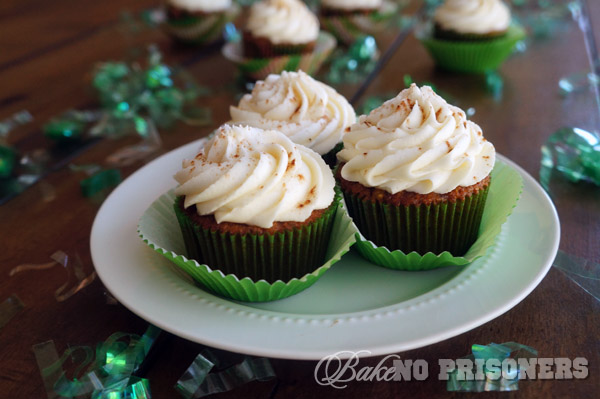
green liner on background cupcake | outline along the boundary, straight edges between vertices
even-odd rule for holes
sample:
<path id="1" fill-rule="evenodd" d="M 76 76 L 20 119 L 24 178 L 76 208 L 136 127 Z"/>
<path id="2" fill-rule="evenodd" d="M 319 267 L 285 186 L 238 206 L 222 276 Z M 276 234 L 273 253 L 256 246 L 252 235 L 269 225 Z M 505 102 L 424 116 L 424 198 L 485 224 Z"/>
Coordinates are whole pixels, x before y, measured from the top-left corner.
<path id="1" fill-rule="evenodd" d="M 160 199 L 149 215 L 142 218 L 139 229 L 145 240 L 170 251 L 182 251 L 181 244 L 174 248 L 173 242 L 162 245 L 161 240 L 172 236 L 173 214 L 179 226 L 188 258 L 192 258 L 196 264 L 190 264 L 187 260 L 175 262 L 207 288 L 221 295 L 239 300 L 260 301 L 279 299 L 308 287 L 352 244 L 355 230 L 339 204 L 341 196 L 335 193 L 335 182 L 331 171 L 314 151 L 293 143 L 283 133 L 240 126 L 223 125 L 192 160 L 184 160 L 182 169 L 174 176 L 181 185 L 175 190 L 176 200 L 171 193 Z M 168 236 L 156 226 L 161 220 L 170 226 Z M 166 199 L 171 199 L 169 216 L 164 208 Z M 330 242 L 333 234 L 339 234 L 331 247 Z M 218 276 L 227 278 L 227 285 Z M 177 255 L 169 257 L 175 261 Z"/>
<path id="2" fill-rule="evenodd" d="M 458 40 L 445 40 L 433 38 L 430 33 L 418 33 L 417 37 L 425 46 L 428 50 L 438 66 L 444 69 L 457 72 L 468 73 L 482 73 L 497 70 L 505 60 L 512 52 L 516 44 L 526 37 L 524 29 L 516 25 L 512 25 L 503 36 L 497 38 L 486 40 L 456 41 Z"/>
<path id="3" fill-rule="evenodd" d="M 222 33 L 226 24 L 235 20 L 240 12 L 240 8 L 238 4 L 230 2 L 224 2 L 225 8 L 212 11 L 210 7 L 207 12 L 202 8 L 204 3 L 201 0 L 196 3 L 192 0 L 178 0 L 180 1 L 171 0 L 166 10 L 167 18 L 163 25 L 163 29 L 176 40 L 189 44 L 204 45 L 208 45 L 216 42 L 223 37 Z M 187 9 L 183 7 L 193 7 Z M 217 6 L 214 3 L 212 7 Z"/>
<path id="4" fill-rule="evenodd" d="M 483 73 L 496 70 L 511 53 L 516 43 L 525 37 L 525 31 L 516 24 L 511 24 L 511 15 L 509 7 L 500 0 L 483 0 L 475 1 L 453 0 L 447 0 L 435 10 L 432 21 L 428 25 L 424 25 L 416 34 L 428 50 L 438 66 L 448 70 L 466 73 Z"/>
<path id="5" fill-rule="evenodd" d="M 397 96 L 358 120 L 343 137 L 344 149 L 337 155 L 341 162 L 337 175 L 350 214 L 362 235 L 375 244 L 391 251 L 415 252 L 421 255 L 447 252 L 459 257 L 465 254 L 476 240 L 488 193 L 491 172 L 495 161 L 494 146 L 484 138 L 480 127 L 467 119 L 463 110 L 451 105 L 426 86 L 419 88 L 413 84 Z M 401 266 L 413 270 L 419 265 L 405 264 Z"/>

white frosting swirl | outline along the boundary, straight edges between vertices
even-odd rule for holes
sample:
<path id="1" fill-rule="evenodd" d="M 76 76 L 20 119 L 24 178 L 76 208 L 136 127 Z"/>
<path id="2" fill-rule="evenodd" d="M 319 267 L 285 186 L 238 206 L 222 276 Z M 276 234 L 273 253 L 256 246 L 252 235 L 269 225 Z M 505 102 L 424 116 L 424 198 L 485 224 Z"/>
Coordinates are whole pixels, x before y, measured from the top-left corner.
<path id="1" fill-rule="evenodd" d="M 322 155 L 330 151 L 341 141 L 344 130 L 356 121 L 356 116 L 353 108 L 344 97 L 327 85 L 314 79 L 302 71 L 297 72 L 284 72 L 280 75 L 269 75 L 265 81 L 259 81 L 255 86 L 251 94 L 246 94 L 236 106 L 230 106 L 231 123 L 253 126 L 265 129 L 274 129 L 282 132 L 294 142 L 310 148 Z"/>
<path id="2" fill-rule="evenodd" d="M 419 88 L 415 84 L 367 115 L 360 116 L 359 120 L 343 138 L 344 148 L 337 157 L 346 163 L 341 172 L 343 178 L 366 186 L 379 188 L 393 194 L 404 190 L 421 194 L 433 192 L 442 194 L 450 192 L 459 186 L 469 186 L 479 182 L 489 175 L 495 163 L 495 150 L 492 144 L 483 138 L 480 127 L 467 119 L 465 113 L 460 109 L 447 103 L 428 86 Z"/>
<path id="3" fill-rule="evenodd" d="M 232 6 L 232 0 L 169 0 L 170 4 L 176 7 L 190 11 L 216 12 L 225 10 Z"/>
<path id="4" fill-rule="evenodd" d="M 434 15 L 434 20 L 441 28 L 461 33 L 465 33 L 484 34 L 492 32 L 503 31 L 509 27 L 511 19 L 510 11 L 507 5 L 499 0 L 447 0 L 444 4 L 437 8 Z"/>
<path id="5" fill-rule="evenodd" d="M 176 195 L 185 195 L 184 207 L 195 205 L 199 215 L 214 215 L 217 223 L 226 222 L 240 223 L 269 229 L 275 221 L 283 222 L 288 221 L 302 222 L 309 218 L 314 210 L 327 208 L 333 202 L 335 181 L 331 171 L 318 154 L 307 148 L 293 143 L 283 134 L 274 130 L 264 131 L 253 127 L 222 125 L 193 160 L 183 160 L 182 169 L 174 177 L 180 185 L 175 191 Z"/>
<path id="6" fill-rule="evenodd" d="M 322 0 L 322 6 L 328 8 L 332 9 L 345 10 L 368 10 L 377 9 L 381 7 L 383 0 Z"/>
<path id="7" fill-rule="evenodd" d="M 246 29 L 255 36 L 269 39 L 273 44 L 302 44 L 309 43 L 317 39 L 319 32 L 319 23 L 318 19 L 301 0 L 264 0 L 252 5 L 246 26 Z"/>

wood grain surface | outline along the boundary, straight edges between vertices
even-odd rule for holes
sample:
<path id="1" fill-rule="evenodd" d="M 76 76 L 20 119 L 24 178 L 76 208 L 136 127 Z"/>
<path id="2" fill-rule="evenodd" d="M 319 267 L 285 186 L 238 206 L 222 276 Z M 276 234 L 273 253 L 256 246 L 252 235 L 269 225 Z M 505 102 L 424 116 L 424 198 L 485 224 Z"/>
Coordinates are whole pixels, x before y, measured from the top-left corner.
<path id="1" fill-rule="evenodd" d="M 53 146 L 40 132 L 45 121 L 69 109 L 92 109 L 98 106 L 90 85 L 92 69 L 97 62 L 123 59 L 155 42 L 165 56 L 165 62 L 186 68 L 200 84 L 211 89 L 212 95 L 199 99 L 199 105 L 211 107 L 213 125 L 197 128 L 180 123 L 161 134 L 165 152 L 203 136 L 228 119 L 228 108 L 245 90 L 235 84 L 236 68 L 223 57 L 218 46 L 202 49 L 174 44 L 161 30 L 146 28 L 134 33 L 121 18 L 124 9 L 137 17 L 141 11 L 159 5 L 157 0 L 88 1 L 64 0 L 5 0 L 0 3 L 0 121 L 23 108 L 33 113 L 34 121 L 11 132 L 7 142 L 23 152 Z M 0 208 L 0 302 L 15 293 L 26 306 L 0 332 L 0 398 L 43 398 L 47 397 L 31 346 L 52 339 L 60 354 L 71 345 L 94 345 L 118 330 L 141 334 L 148 324 L 121 305 L 108 305 L 105 289 L 99 279 L 65 302 L 54 301 L 53 292 L 65 281 L 66 273 L 61 267 L 7 276 L 12 267 L 26 263 L 45 263 L 57 249 L 80 257 L 87 273 L 94 271 L 89 248 L 90 229 L 101 202 L 81 197 L 79 182 L 85 175 L 62 167 Z M 521 381 L 518 392 L 478 394 L 490 398 L 595 398 L 600 390 L 600 304 L 554 267 L 536 289 L 516 307 L 492 321 L 446 341 L 400 354 L 403 359 L 426 359 L 433 374 L 427 381 L 393 382 L 352 382 L 343 391 L 317 385 L 313 375 L 316 362 L 272 359 L 278 380 L 250 383 L 239 389 L 216 395 L 222 398 L 250 397 L 299 398 L 328 397 L 334 398 L 393 397 L 430 398 L 464 398 L 478 395 L 446 392 L 446 384 L 435 377 L 438 358 L 459 358 L 469 353 L 471 344 L 514 341 L 537 348 L 540 357 L 586 357 L 589 362 L 589 377 L 582 380 L 545 380 Z M 403 88 L 406 73 L 418 82 L 429 81 L 455 98 L 460 108 L 475 108 L 474 119 L 499 152 L 518 163 L 537 180 L 540 162 L 540 146 L 552 132 L 563 126 L 592 126 L 595 109 L 590 97 L 583 94 L 566 99 L 559 97 L 557 82 L 561 76 L 585 70 L 587 63 L 582 36 L 573 22 L 552 39 L 531 41 L 526 52 L 513 55 L 499 70 L 505 84 L 501 98 L 496 98 L 486 90 L 483 77 L 452 74 L 437 69 L 421 44 L 411 34 L 401 43 L 355 105 L 371 96 L 394 95 Z M 575 185 L 555 178 L 550 189 L 561 220 L 561 250 L 600 263 L 600 188 L 589 185 Z M 202 346 L 168 334 L 147 373 L 154 398 L 179 397 L 173 387 Z M 137 140 L 131 137 L 117 140 L 102 140 L 74 158 L 73 164 L 103 163 L 112 152 Z M 376 37 L 384 56 L 399 32 L 392 29 Z M 335 88 L 350 99 L 357 91 L 360 84 L 346 84 Z M 593 22 L 600 21 L 600 4 L 591 1 Z M 383 357 L 361 359 L 360 366 L 375 366 Z M 137 163 L 121 170 L 126 177 L 144 164 Z M 413 14 L 421 5 L 414 0 L 406 11 Z"/>

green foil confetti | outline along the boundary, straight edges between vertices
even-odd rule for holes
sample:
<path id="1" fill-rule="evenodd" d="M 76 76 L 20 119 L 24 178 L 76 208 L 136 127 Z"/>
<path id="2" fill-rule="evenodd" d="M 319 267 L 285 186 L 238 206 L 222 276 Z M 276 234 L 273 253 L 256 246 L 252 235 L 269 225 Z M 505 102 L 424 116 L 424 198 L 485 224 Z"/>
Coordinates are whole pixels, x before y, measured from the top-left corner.
<path id="1" fill-rule="evenodd" d="M 24 304 L 17 295 L 13 294 L 1 303 L 0 304 L 0 330 L 16 315 L 26 306 Z"/>
<path id="2" fill-rule="evenodd" d="M 147 379 L 140 378 L 134 375 L 141 365 L 161 332 L 157 327 L 150 325 L 142 337 L 137 335 L 118 332 L 112 335 L 104 342 L 97 345 L 94 359 L 94 350 L 89 347 L 69 347 L 58 360 L 53 341 L 36 345 L 32 348 L 36 356 L 49 398 L 61 397 L 73 398 L 85 395 L 94 399 L 151 399 L 151 394 L 149 384 Z M 70 358 L 74 358 L 76 354 L 84 355 L 72 379 L 67 378 L 63 366 Z M 79 378 L 80 371 L 85 369 L 84 374 Z"/>
<path id="3" fill-rule="evenodd" d="M 565 253 L 564 251 L 559 250 L 553 266 L 560 270 L 570 279 L 586 292 L 600 302 L 600 264 L 593 262 L 589 260 Z"/>
<path id="4" fill-rule="evenodd" d="M 331 56 L 333 60 L 331 64 L 330 69 L 326 77 L 332 84 L 355 83 L 362 81 L 374 68 L 378 59 L 379 53 L 375 39 L 371 36 L 361 36 L 350 46 L 346 52 L 340 50 L 335 54 Z"/>
<path id="5" fill-rule="evenodd" d="M 98 172 L 91 176 L 84 179 L 80 182 L 81 191 L 84 197 L 91 197 L 100 192 L 106 189 L 117 186 L 122 180 L 120 171 L 116 169 L 106 169 Z"/>
<path id="6" fill-rule="evenodd" d="M 529 359 L 537 357 L 537 351 L 528 346 L 513 342 L 507 342 L 502 344 L 498 344 L 492 343 L 488 345 L 483 345 L 473 344 L 471 354 L 456 361 L 465 360 L 470 361 L 473 366 L 472 370 L 468 370 L 470 376 L 456 368 L 448 373 L 447 391 L 456 392 L 478 392 L 501 391 L 517 391 L 519 378 L 523 378 L 526 371 L 518 361 L 518 359 L 526 359 L 529 364 Z M 501 372 L 500 365 L 507 360 L 514 360 L 516 367 L 510 370 L 506 369 Z M 494 369 L 488 367 L 490 359 L 496 362 L 495 366 L 499 369 Z M 483 368 L 478 370 L 478 364 Z"/>
<path id="7" fill-rule="evenodd" d="M 218 358 L 210 350 L 205 350 L 198 354 L 198 355 L 176 384 L 175 389 L 186 399 L 196 399 L 217 393 L 229 391 L 255 380 L 260 381 L 266 381 L 276 376 L 268 359 L 264 358 L 254 358 L 245 356 L 242 362 L 217 373 L 209 373 L 214 366 L 219 366 Z"/>
<path id="8" fill-rule="evenodd" d="M 543 187 L 548 191 L 553 169 L 556 170 L 563 176 L 573 183 L 577 183 L 583 181 L 595 184 L 600 186 L 600 140 L 597 134 L 578 128 L 562 128 L 550 136 L 541 149 L 542 155 L 540 174 L 540 181 Z"/>
<path id="9" fill-rule="evenodd" d="M 2 144 L 6 139 L 9 133 L 15 128 L 21 125 L 27 124 L 33 120 L 32 115 L 26 110 L 22 110 L 5 119 L 0 122 L 0 144 Z"/>
<path id="10" fill-rule="evenodd" d="M 11 176 L 16 164 L 16 160 L 17 156 L 16 151 L 10 147 L 0 145 L 0 179 L 7 178 Z"/>
<path id="11" fill-rule="evenodd" d="M 85 123 L 79 120 L 65 116 L 66 117 L 58 118 L 52 120 L 43 126 L 44 135 L 50 139 L 58 141 L 65 141 L 80 140 L 85 130 Z"/>

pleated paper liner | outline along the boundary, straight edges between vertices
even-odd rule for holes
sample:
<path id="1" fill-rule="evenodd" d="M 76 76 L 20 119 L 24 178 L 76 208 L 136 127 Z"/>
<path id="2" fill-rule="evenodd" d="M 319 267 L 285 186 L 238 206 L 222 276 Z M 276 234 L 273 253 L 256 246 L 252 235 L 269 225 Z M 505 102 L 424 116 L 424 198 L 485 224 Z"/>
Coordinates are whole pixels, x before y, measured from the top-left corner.
<path id="1" fill-rule="evenodd" d="M 519 173 L 498 159 L 491 174 L 491 181 L 476 241 L 470 247 L 463 256 L 453 256 L 451 252 L 445 251 L 439 254 L 429 252 L 423 255 L 413 252 L 406 254 L 399 250 L 390 251 L 384 246 L 378 246 L 366 238 L 358 232 L 355 247 L 363 257 L 378 265 L 391 269 L 412 271 L 433 269 L 446 266 L 458 266 L 470 263 L 485 254 L 488 248 L 492 246 L 504 223 L 518 202 L 523 186 L 522 179 Z"/>
<path id="2" fill-rule="evenodd" d="M 200 16 L 188 16 L 178 19 L 168 19 L 163 26 L 164 30 L 175 39 L 188 44 L 207 45 L 214 43 L 222 38 L 222 31 L 226 24 L 235 20 L 240 12 L 240 6 L 234 3 L 229 9 L 223 12 L 214 13 Z"/>
<path id="3" fill-rule="evenodd" d="M 313 271 L 299 278 L 293 278 L 287 281 L 278 281 L 271 283 L 264 280 L 254 281 L 248 277 L 240 278 L 233 274 L 225 274 L 217 269 L 188 258 L 180 227 L 173 206 L 175 199 L 174 192 L 170 191 L 159 198 L 147 209 L 139 221 L 138 232 L 143 241 L 157 252 L 164 256 L 188 274 L 197 282 L 209 291 L 227 298 L 243 301 L 254 302 L 261 302 L 282 299 L 301 292 L 313 284 L 335 263 L 345 254 L 354 243 L 357 230 L 344 208 L 342 202 L 338 203 L 338 207 L 335 216 L 325 255 L 326 261 Z"/>
<path id="4" fill-rule="evenodd" d="M 334 49 L 336 45 L 336 39 L 330 34 L 321 30 L 319 35 L 313 52 L 304 54 L 288 55 L 284 55 L 267 58 L 246 58 L 243 54 L 242 43 L 238 42 L 229 42 L 223 47 L 222 52 L 225 57 L 236 64 L 243 75 L 254 80 L 262 80 L 271 74 L 278 74 L 284 71 L 293 71 L 302 70 L 310 75 L 314 75 Z"/>
<path id="5" fill-rule="evenodd" d="M 428 50 L 438 66 L 444 69 L 458 72 L 469 73 L 483 73 L 498 69 L 503 62 L 511 53 L 516 43 L 525 37 L 525 33 L 524 29 L 516 25 L 511 25 L 504 36 L 488 40 L 469 41 L 447 40 L 436 39 L 428 32 L 423 31 L 417 34 L 418 37 Z"/>
<path id="6" fill-rule="evenodd" d="M 320 15 L 319 17 L 322 28 L 335 36 L 337 40 L 347 45 L 351 45 L 357 38 L 366 34 L 374 34 L 385 30 L 389 25 L 392 18 L 398 10 L 398 4 L 388 1 L 384 1 L 380 9 L 370 13 L 350 15 L 336 15 L 328 16 Z"/>

